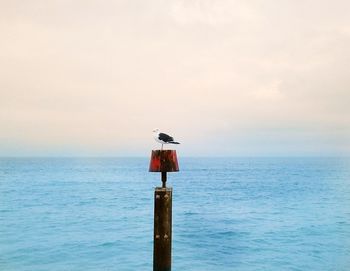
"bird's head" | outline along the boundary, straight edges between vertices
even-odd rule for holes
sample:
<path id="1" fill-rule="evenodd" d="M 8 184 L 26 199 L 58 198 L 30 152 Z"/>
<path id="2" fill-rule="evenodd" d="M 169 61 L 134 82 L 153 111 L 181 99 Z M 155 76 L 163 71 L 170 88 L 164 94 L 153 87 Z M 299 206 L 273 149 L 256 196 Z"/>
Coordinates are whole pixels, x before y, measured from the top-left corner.
<path id="1" fill-rule="evenodd" d="M 156 127 L 154 130 L 153 128 L 153 133 L 158 133 L 159 131 L 158 127 L 157 129 Z"/>

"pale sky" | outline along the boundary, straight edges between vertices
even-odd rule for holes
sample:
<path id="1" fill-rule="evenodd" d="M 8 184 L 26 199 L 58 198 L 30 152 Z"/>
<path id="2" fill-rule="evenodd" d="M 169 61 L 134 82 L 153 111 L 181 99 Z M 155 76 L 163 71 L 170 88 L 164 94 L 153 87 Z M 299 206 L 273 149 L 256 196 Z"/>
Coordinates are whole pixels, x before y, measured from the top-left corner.
<path id="1" fill-rule="evenodd" d="M 350 0 L 221 0 L 143 1 L 52 0 L 32 1 L 0 0 L 0 156 L 64 156 L 69 155 L 146 156 L 159 145 L 153 140 L 151 130 L 158 128 L 172 135 L 183 144 L 175 147 L 182 156 L 243 156 L 350 155 Z"/>

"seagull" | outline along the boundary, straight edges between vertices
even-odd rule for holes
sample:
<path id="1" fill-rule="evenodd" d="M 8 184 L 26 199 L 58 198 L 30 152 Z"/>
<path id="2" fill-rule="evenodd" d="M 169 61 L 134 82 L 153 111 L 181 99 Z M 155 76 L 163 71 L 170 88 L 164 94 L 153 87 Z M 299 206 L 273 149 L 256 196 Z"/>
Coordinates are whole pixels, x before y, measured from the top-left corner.
<path id="1" fill-rule="evenodd" d="M 161 150 L 163 150 L 163 144 L 180 144 L 179 142 L 175 142 L 173 137 L 172 137 L 167 134 L 160 132 L 158 128 L 153 130 L 154 139 L 158 142 L 162 144 Z"/>

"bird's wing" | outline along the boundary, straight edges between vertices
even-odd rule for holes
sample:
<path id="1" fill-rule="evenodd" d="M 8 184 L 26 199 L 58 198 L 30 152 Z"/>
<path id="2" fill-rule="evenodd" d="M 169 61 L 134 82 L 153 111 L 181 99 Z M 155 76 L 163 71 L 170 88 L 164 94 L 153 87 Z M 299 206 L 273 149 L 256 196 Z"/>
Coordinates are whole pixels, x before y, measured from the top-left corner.
<path id="1" fill-rule="evenodd" d="M 170 136 L 164 133 L 159 133 L 159 140 L 161 140 L 165 142 L 167 142 L 174 141 L 173 137 Z"/>

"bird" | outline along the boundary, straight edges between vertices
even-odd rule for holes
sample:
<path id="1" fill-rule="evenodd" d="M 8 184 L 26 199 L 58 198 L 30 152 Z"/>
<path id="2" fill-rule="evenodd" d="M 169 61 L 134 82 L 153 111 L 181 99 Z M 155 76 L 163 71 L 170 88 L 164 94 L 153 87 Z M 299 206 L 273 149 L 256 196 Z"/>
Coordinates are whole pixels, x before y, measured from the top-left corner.
<path id="1" fill-rule="evenodd" d="M 167 134 L 160 132 L 158 128 L 157 128 L 153 130 L 154 139 L 158 142 L 162 144 L 161 150 L 163 150 L 163 144 L 180 144 L 180 143 L 173 140 L 175 139 L 171 136 Z"/>

